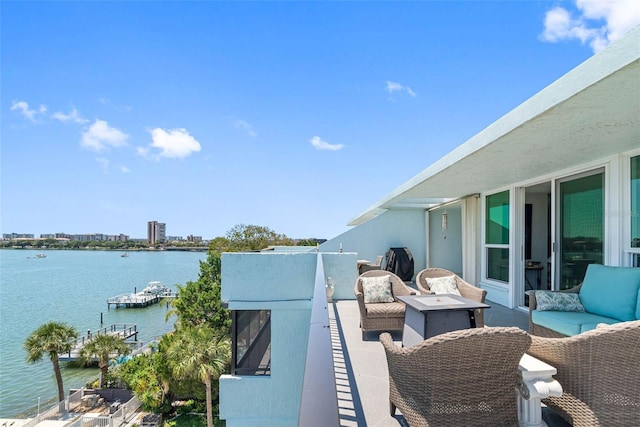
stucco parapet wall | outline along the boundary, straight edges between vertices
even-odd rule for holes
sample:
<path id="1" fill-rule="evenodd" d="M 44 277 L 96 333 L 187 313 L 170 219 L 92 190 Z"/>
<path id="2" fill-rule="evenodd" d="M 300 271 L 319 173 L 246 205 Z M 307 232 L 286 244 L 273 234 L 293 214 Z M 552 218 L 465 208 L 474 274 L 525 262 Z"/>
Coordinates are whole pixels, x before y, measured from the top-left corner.
<path id="1" fill-rule="evenodd" d="M 266 302 L 273 304 L 277 301 L 312 300 L 316 269 L 317 253 L 307 253 L 259 252 L 261 253 L 222 253 L 222 281 L 221 298 L 232 306 L 236 306 L 241 302 Z"/>
<path id="2" fill-rule="evenodd" d="M 257 300 L 252 300 L 238 301 L 234 300 L 228 302 L 228 308 L 231 310 L 250 310 L 258 308 L 272 310 L 311 310 L 312 305 L 312 301 L 308 300 L 277 301 Z"/>

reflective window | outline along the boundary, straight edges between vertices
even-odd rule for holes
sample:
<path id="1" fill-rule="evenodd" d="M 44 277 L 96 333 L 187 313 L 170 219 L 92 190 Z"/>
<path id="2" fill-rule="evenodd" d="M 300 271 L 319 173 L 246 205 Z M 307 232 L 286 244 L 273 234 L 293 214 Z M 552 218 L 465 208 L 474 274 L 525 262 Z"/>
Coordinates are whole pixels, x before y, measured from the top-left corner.
<path id="1" fill-rule="evenodd" d="M 593 263 L 602 264 L 604 259 L 604 171 L 590 175 L 565 181 L 560 184 L 560 212 L 561 246 L 560 250 L 561 274 L 560 289 L 566 289 L 577 285 L 582 282 L 588 265 Z"/>
<path id="2" fill-rule="evenodd" d="M 270 310 L 236 310 L 232 312 L 232 375 L 270 375 L 270 349 L 271 339 L 270 316 Z"/>
<path id="3" fill-rule="evenodd" d="M 509 198 L 510 194 L 508 190 L 503 192 L 497 193 L 486 197 L 485 228 L 485 238 L 487 267 L 487 278 L 504 282 L 509 282 L 509 215 L 510 211 Z"/>

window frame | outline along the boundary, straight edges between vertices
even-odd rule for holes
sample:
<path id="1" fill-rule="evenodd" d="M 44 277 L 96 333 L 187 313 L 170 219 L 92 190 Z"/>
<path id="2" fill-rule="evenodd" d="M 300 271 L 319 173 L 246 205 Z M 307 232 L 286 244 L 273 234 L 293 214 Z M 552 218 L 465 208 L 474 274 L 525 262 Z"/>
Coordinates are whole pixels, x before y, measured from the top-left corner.
<path id="1" fill-rule="evenodd" d="M 483 280 L 492 283 L 505 287 L 510 286 L 511 263 L 510 259 L 511 255 L 511 235 L 512 231 L 511 218 L 513 214 L 512 202 L 513 193 L 512 188 L 506 188 L 501 190 L 489 193 L 483 195 L 483 221 L 482 226 L 483 234 L 482 238 L 483 254 Z M 507 221 L 506 244 L 503 239 L 502 243 L 488 243 L 489 236 L 490 204 L 490 197 L 497 196 L 506 193 L 507 207 L 506 217 Z M 497 249 L 507 251 L 506 258 L 506 265 L 507 269 L 506 274 L 506 280 L 489 276 L 491 269 L 489 265 L 490 256 L 489 253 Z"/>
<path id="2" fill-rule="evenodd" d="M 231 374 L 238 376 L 271 376 L 271 310 L 265 309 L 256 309 L 252 310 L 231 310 L 232 321 L 231 338 L 232 347 Z M 240 360 L 238 360 L 239 354 L 238 344 L 241 336 L 245 334 L 250 335 L 245 349 L 240 356 Z M 245 327 L 240 331 L 237 329 L 242 325 L 238 318 L 245 313 L 251 313 Z M 257 364 L 251 363 L 254 352 L 259 352 L 263 355 L 255 354 L 260 356 Z M 261 363 L 268 352 L 269 360 L 266 366 L 261 366 Z M 239 366 L 244 363 L 248 366 Z M 255 326 L 258 326 L 257 331 Z"/>

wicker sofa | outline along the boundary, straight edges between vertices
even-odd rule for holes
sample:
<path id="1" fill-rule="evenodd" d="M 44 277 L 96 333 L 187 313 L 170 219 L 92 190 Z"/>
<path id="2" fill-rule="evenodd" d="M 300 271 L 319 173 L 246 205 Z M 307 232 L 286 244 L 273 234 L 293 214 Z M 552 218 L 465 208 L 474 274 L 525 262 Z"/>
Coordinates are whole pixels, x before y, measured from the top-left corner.
<path id="1" fill-rule="evenodd" d="M 429 288 L 428 279 L 442 278 L 448 276 L 454 276 L 457 288 L 461 296 L 478 302 L 485 303 L 487 291 L 472 285 L 465 281 L 454 273 L 448 270 L 440 268 L 428 268 L 420 271 L 416 276 L 416 285 L 421 294 L 431 294 L 435 293 Z M 484 327 L 484 309 L 475 309 L 476 327 Z"/>
<path id="2" fill-rule="evenodd" d="M 412 295 L 417 293 L 415 290 L 407 286 L 398 276 L 391 272 L 382 270 L 370 270 L 360 275 L 356 280 L 354 291 L 359 306 L 360 318 L 360 325 L 362 332 L 362 339 L 365 339 L 366 332 L 371 331 L 390 331 L 403 330 L 404 324 L 405 304 L 396 299 L 397 296 Z M 391 286 L 391 298 L 390 302 L 365 302 L 365 293 L 363 287 L 363 283 L 368 278 L 383 277 L 388 275 Z"/>
<path id="3" fill-rule="evenodd" d="M 529 347 L 531 338 L 524 330 L 514 327 L 493 327 L 465 329 L 437 335 L 409 348 L 402 348 L 396 345 L 389 334 L 381 334 L 380 339 L 385 349 L 389 375 L 389 399 L 391 416 L 395 414 L 396 407 L 400 410 L 410 426 L 518 426 L 516 388 L 520 359 Z"/>
<path id="4" fill-rule="evenodd" d="M 598 264 L 590 264 L 587 269 L 585 277 L 581 284 L 568 290 L 554 292 L 544 291 L 529 291 L 529 331 L 532 335 L 556 338 L 576 335 L 596 328 L 598 324 L 613 324 L 626 321 L 640 320 L 640 268 L 603 266 Z M 565 306 L 555 301 L 569 300 L 573 302 L 569 305 Z M 544 297 L 547 302 L 543 307 L 540 299 Z"/>
<path id="5" fill-rule="evenodd" d="M 630 321 L 607 325 L 601 325 L 594 329 L 578 335 L 559 339 L 533 336 L 529 354 L 555 367 L 557 371 L 555 377 L 562 386 L 563 396 L 544 399 L 543 402 L 575 427 L 614 426 L 640 426 L 640 374 L 638 367 L 640 352 L 640 321 Z"/>

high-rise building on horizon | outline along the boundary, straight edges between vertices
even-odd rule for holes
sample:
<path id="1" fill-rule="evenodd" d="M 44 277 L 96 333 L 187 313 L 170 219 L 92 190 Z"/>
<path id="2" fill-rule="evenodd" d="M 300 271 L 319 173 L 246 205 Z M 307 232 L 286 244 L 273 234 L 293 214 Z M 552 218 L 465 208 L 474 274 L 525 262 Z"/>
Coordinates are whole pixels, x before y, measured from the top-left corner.
<path id="1" fill-rule="evenodd" d="M 150 245 L 153 245 L 158 243 L 163 244 L 166 242 L 166 223 L 160 223 L 156 221 L 149 221 L 147 229 L 147 239 Z"/>

